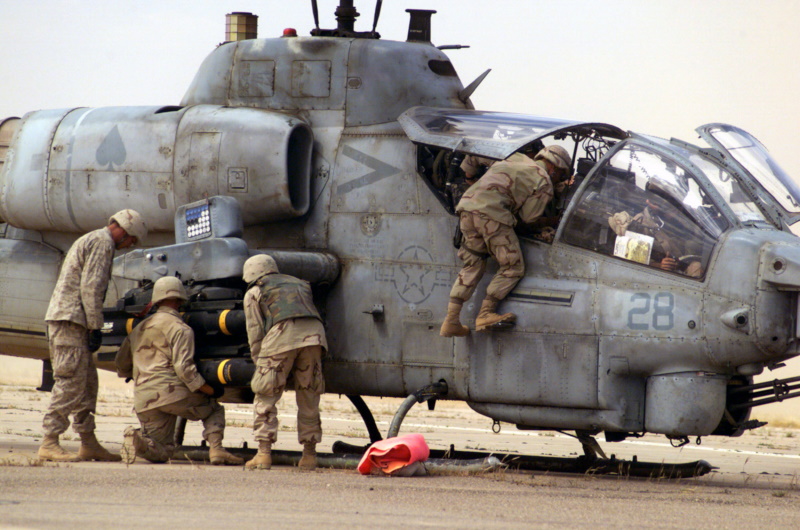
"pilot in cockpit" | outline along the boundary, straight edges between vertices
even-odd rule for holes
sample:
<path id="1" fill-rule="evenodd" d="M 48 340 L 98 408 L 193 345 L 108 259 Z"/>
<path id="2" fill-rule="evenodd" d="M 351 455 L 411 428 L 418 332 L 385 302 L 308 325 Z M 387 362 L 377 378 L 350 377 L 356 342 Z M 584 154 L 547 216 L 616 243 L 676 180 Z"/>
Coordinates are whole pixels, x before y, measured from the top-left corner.
<path id="1" fill-rule="evenodd" d="M 645 208 L 639 213 L 632 216 L 626 211 L 616 213 L 608 218 L 608 223 L 617 236 L 614 252 L 617 256 L 647 264 L 667 271 L 676 272 L 695 278 L 701 278 L 705 272 L 702 265 L 701 250 L 692 247 L 697 240 L 693 235 L 694 224 L 686 221 L 690 217 L 686 211 L 686 206 L 677 198 L 686 196 L 688 189 L 667 183 L 660 179 L 652 178 L 646 184 Z"/>

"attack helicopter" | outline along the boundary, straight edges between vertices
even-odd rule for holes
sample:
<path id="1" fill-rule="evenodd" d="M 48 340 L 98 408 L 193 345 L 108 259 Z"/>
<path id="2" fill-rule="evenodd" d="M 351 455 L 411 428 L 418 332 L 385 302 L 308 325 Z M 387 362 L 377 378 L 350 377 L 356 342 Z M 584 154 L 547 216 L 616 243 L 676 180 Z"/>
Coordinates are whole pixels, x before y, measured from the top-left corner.
<path id="1" fill-rule="evenodd" d="M 431 43 L 431 11 L 411 9 L 407 41 L 384 41 L 376 30 L 382 2 L 377 0 L 372 30 L 356 32 L 353 1 L 340 1 L 336 29 L 321 29 L 315 0 L 312 35 L 257 39 L 246 14 L 234 13 L 228 25 L 245 30 L 210 52 L 178 105 L 43 110 L 0 121 L 0 290 L 0 353 L 43 359 L 43 389 L 51 376 L 43 318 L 64 254 L 75 237 L 104 223 L 119 208 L 141 211 L 155 235 L 147 246 L 116 258 L 98 365 L 111 369 L 117 345 L 147 312 L 153 281 L 168 274 L 182 278 L 191 296 L 184 315 L 198 336 L 196 358 L 200 370 L 227 402 L 249 402 L 252 370 L 244 327 L 242 265 L 254 253 L 272 254 L 282 271 L 310 281 L 328 332 L 329 351 L 324 363 L 327 392 L 348 395 L 363 417 L 373 442 L 382 436 L 361 396 L 406 397 L 387 434 L 395 436 L 413 403 L 460 400 L 488 418 L 524 429 L 573 430 L 591 461 L 607 460 L 594 437 L 602 432 L 608 442 L 659 432 L 678 445 L 708 435 L 734 436 L 763 424 L 750 418 L 752 407 L 798 395 L 795 378 L 754 385 L 752 377 L 799 354 L 800 241 L 788 229 L 800 216 L 800 190 L 755 137 L 734 126 L 716 123 L 697 129 L 705 146 L 631 132 L 610 124 L 475 110 L 470 98 L 486 74 L 464 87 L 446 53 Z M 453 241 L 456 202 L 465 185 L 458 165 L 469 154 L 497 161 L 550 144 L 563 145 L 573 157 L 574 184 L 551 205 L 549 229 L 519 228 L 527 273 L 499 308 L 518 315 L 515 326 L 455 339 L 438 336 L 450 289 L 460 267 Z M 473 322 L 494 266 L 461 316 Z"/>

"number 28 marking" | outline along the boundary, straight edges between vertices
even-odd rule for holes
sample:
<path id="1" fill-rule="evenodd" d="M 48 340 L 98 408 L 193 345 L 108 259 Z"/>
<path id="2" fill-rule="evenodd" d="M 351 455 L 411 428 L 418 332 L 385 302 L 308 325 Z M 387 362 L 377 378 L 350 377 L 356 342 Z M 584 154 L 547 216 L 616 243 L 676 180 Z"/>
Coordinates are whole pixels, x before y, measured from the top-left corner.
<path id="1" fill-rule="evenodd" d="M 629 310 L 627 325 L 629 329 L 636 330 L 645 330 L 654 329 L 659 331 L 663 331 L 672 329 L 674 325 L 674 298 L 673 294 L 665 292 L 660 292 L 651 297 L 650 293 L 634 293 L 631 297 L 630 301 L 633 307 Z"/>

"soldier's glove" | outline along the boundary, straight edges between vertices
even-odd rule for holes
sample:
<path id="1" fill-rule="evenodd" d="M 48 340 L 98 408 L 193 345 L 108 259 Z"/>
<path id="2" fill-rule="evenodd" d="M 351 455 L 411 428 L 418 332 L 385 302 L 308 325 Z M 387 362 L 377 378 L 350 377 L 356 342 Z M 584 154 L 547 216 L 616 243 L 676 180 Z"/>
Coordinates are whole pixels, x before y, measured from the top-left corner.
<path id="1" fill-rule="evenodd" d="M 102 344 L 102 334 L 100 330 L 92 330 L 89 332 L 88 343 L 88 348 L 91 353 L 93 353 L 99 349 Z"/>

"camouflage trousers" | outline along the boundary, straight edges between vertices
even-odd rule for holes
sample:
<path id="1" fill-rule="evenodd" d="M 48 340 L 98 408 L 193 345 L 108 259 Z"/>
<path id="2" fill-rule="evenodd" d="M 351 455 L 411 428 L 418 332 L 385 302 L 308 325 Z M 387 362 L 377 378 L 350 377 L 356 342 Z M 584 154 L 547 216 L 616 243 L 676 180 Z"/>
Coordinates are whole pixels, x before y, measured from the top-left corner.
<path id="1" fill-rule="evenodd" d="M 67 430 L 70 424 L 69 415 L 73 413 L 73 430 L 77 433 L 89 433 L 95 431 L 95 415 L 98 386 L 98 376 L 92 353 L 88 349 L 88 330 L 80 325 L 66 321 L 48 322 L 48 330 L 50 354 L 55 382 L 51 392 L 51 400 L 43 421 L 43 433 L 48 436 L 59 436 Z"/>
<path id="2" fill-rule="evenodd" d="M 499 301 L 505 298 L 524 275 L 525 268 L 519 241 L 512 227 L 495 221 L 476 212 L 464 212 L 460 213 L 460 228 L 463 235 L 463 240 L 457 256 L 464 262 L 451 291 L 450 297 L 466 301 L 471 297 L 485 272 L 487 259 L 490 254 L 499 264 L 499 269 L 487 287 L 487 295 Z"/>
<path id="3" fill-rule="evenodd" d="M 308 346 L 259 358 L 251 386 L 256 395 L 254 401 L 254 436 L 256 441 L 276 442 L 278 429 L 277 404 L 283 394 L 289 374 L 293 373 L 296 401 L 298 409 L 297 420 L 298 441 L 302 444 L 308 442 L 321 443 L 322 433 L 319 406 L 320 396 L 324 391 L 324 382 L 321 362 L 322 346 Z"/>
<path id="4" fill-rule="evenodd" d="M 179 416 L 192 421 L 202 421 L 204 428 L 202 435 L 205 440 L 209 441 L 209 436 L 217 433 L 224 436 L 225 420 L 225 409 L 214 399 L 204 394 L 194 393 L 188 397 L 178 401 L 149 410 L 137 413 L 138 418 L 141 425 L 141 432 L 137 434 L 135 440 L 136 454 L 154 463 L 162 463 L 168 461 L 174 452 L 176 447 L 174 438 L 176 422 Z"/>

